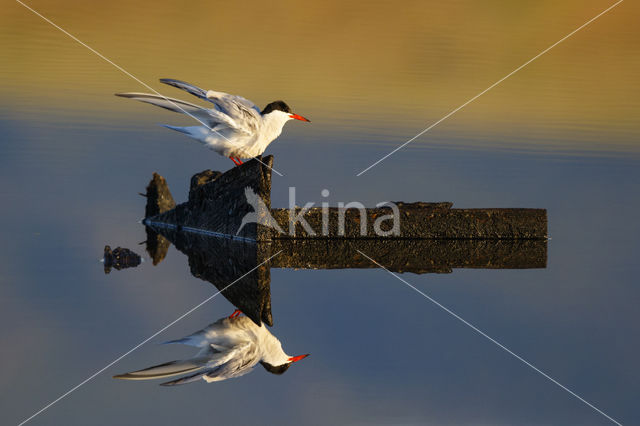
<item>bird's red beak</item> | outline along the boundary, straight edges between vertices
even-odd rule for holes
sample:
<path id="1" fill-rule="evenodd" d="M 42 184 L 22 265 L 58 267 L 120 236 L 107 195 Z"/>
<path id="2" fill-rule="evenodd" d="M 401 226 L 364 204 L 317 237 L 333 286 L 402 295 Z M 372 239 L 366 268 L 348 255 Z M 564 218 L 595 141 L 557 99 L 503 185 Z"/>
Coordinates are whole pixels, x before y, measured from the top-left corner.
<path id="1" fill-rule="evenodd" d="M 290 114 L 290 117 L 294 119 L 295 119 L 302 121 L 309 122 L 311 121 L 302 116 L 295 114 Z"/>
<path id="2" fill-rule="evenodd" d="M 305 358 L 309 356 L 311 354 L 305 354 L 303 355 L 302 355 L 291 357 L 287 360 L 290 362 L 296 362 Z"/>

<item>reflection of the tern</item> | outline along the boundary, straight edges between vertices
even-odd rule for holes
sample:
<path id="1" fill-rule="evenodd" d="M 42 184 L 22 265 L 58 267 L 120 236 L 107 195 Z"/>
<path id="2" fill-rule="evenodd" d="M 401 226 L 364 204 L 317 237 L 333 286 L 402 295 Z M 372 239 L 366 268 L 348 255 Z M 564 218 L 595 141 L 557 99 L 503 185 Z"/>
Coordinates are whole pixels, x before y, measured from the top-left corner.
<path id="1" fill-rule="evenodd" d="M 285 353 L 279 340 L 271 334 L 264 324 L 259 326 L 246 316 L 233 316 L 221 319 L 199 331 L 181 339 L 165 342 L 169 343 L 177 343 L 200 348 L 199 352 L 193 357 L 187 359 L 168 362 L 141 370 L 114 376 L 114 378 L 130 380 L 143 380 L 164 378 L 187 374 L 188 375 L 161 384 L 165 386 L 179 385 L 202 380 L 209 382 L 220 381 L 241 376 L 251 371 L 258 362 L 268 371 L 275 374 L 283 374 L 291 364 L 304 358 L 309 355 L 290 356 Z"/>
<path id="2" fill-rule="evenodd" d="M 266 326 L 272 324 L 270 289 L 270 267 L 322 269 L 349 268 L 367 268 L 375 266 L 359 252 L 371 253 L 392 271 L 417 273 L 450 272 L 455 268 L 544 268 L 546 264 L 546 241 L 524 240 L 515 241 L 463 240 L 405 240 L 380 242 L 371 240 L 337 240 L 318 241 L 285 239 L 268 243 L 254 243 L 215 237 L 166 227 L 158 229 L 148 228 L 147 250 L 153 259 L 159 262 L 164 258 L 169 242 L 186 255 L 193 275 L 214 284 L 228 300 L 246 315 L 223 318 L 187 337 L 169 342 L 198 347 L 200 351 L 192 358 L 166 363 L 113 377 L 121 379 L 140 380 L 183 376 L 161 384 L 168 386 L 190 383 L 202 379 L 208 382 L 220 381 L 246 374 L 259 362 L 270 373 L 283 374 L 292 363 L 302 359 L 308 355 L 289 356 L 282 349 L 280 341 L 270 333 Z"/>

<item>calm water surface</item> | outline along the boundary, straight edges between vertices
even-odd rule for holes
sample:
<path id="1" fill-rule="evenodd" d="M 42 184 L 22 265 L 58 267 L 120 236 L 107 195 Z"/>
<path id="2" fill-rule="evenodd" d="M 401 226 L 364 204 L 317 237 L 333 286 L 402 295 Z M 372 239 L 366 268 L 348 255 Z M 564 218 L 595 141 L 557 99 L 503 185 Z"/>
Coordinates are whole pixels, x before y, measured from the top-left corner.
<path id="1" fill-rule="evenodd" d="M 636 400 L 640 391 L 639 336 L 640 147 L 637 6 L 625 2 L 360 178 L 355 174 L 613 3 L 597 1 L 520 5 L 498 1 L 480 5 L 472 2 L 346 5 L 283 3 L 278 6 L 180 5 L 154 3 L 95 5 L 33 1 L 30 5 L 164 94 L 193 100 L 156 82 L 159 77 L 173 77 L 245 96 L 262 105 L 281 97 L 314 123 L 290 123 L 269 150 L 282 177 L 273 175 L 272 206 L 286 207 L 289 187 L 295 185 L 299 203 L 324 201 L 319 192 L 329 189 L 329 202 L 452 201 L 456 207 L 531 207 L 548 209 L 550 239 L 547 268 L 514 270 L 455 269 L 450 274 L 405 274 L 401 277 L 460 315 L 623 424 L 640 424 Z M 113 97 L 114 92 L 145 89 L 16 3 L 1 11 L 0 191 L 3 244 L 0 248 L 1 423 L 19 423 L 214 293 L 216 288 L 190 274 L 186 256 L 172 247 L 163 263 L 154 267 L 148 259 L 140 267 L 105 274 L 99 261 L 105 244 L 128 247 L 142 254 L 144 201 L 139 195 L 155 170 L 166 177 L 177 202 L 185 200 L 191 175 L 204 169 L 227 170 L 232 163 L 157 125 L 189 123 L 187 118 Z M 34 424 L 172 424 L 176 423 L 303 424 L 609 424 L 607 419 L 467 327 L 380 269 L 316 270 L 271 269 L 273 331 L 289 354 L 313 354 L 277 377 L 261 369 L 226 382 L 165 388 L 154 382 L 113 381 L 112 375 L 191 355 L 191 348 L 160 346 L 156 343 L 187 335 L 234 311 L 233 304 L 218 296 L 30 421 Z"/>

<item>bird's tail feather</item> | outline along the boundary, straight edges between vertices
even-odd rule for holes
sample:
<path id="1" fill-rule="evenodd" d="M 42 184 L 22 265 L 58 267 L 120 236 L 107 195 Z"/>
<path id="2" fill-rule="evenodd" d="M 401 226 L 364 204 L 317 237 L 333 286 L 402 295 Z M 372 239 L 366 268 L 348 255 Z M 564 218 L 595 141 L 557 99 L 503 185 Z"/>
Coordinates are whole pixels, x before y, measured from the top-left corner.
<path id="1" fill-rule="evenodd" d="M 184 101 L 153 94 L 132 92 L 130 93 L 117 93 L 116 96 L 132 99 L 158 106 L 174 112 L 190 114 L 196 116 L 199 114 L 206 114 L 207 110 L 197 105 Z"/>
<path id="2" fill-rule="evenodd" d="M 116 96 L 133 99 L 161 107 L 174 112 L 187 114 L 203 125 L 200 126 L 181 127 L 166 125 L 164 127 L 183 133 L 204 143 L 212 143 L 211 141 L 205 142 L 206 137 L 216 139 L 216 135 L 228 142 L 229 140 L 225 135 L 229 130 L 235 128 L 235 123 L 230 117 L 223 113 L 214 109 L 207 109 L 191 103 L 158 95 L 132 92 L 130 93 L 117 93 Z"/>
<path id="3" fill-rule="evenodd" d="M 177 361 L 173 361 L 161 364 L 140 370 L 113 376 L 113 378 L 129 380 L 145 380 L 168 377 L 196 371 L 202 368 L 206 363 L 208 359 L 188 359 L 190 360 Z"/>

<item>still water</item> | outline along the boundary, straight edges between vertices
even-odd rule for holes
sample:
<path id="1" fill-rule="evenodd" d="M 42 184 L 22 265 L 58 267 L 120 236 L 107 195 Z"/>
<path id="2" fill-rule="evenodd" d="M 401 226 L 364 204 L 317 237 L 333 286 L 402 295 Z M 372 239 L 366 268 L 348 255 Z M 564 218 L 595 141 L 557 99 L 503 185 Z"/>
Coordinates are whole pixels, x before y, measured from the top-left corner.
<path id="1" fill-rule="evenodd" d="M 550 239 L 545 269 L 453 269 L 451 273 L 401 274 L 402 278 L 467 320 L 622 424 L 639 424 L 639 332 L 640 167 L 638 5 L 623 3 L 362 176 L 356 174 L 612 4 L 604 2 L 421 2 L 349 4 L 300 2 L 213 4 L 51 2 L 38 0 L 27 4 L 165 95 L 193 100 L 174 89 L 161 87 L 156 79 L 169 76 L 217 90 L 240 94 L 261 105 L 282 98 L 313 123 L 291 123 L 266 152 L 275 156 L 272 198 L 273 207 L 287 207 L 289 187 L 295 187 L 299 202 L 453 201 L 455 207 L 532 207 L 548 209 Z M 138 267 L 105 274 L 100 260 L 104 245 L 127 247 L 144 255 L 144 199 L 139 196 L 155 170 L 166 178 L 177 202 L 185 201 L 191 175 L 204 169 L 227 170 L 233 163 L 156 124 L 191 125 L 187 118 L 114 97 L 114 92 L 147 90 L 15 2 L 0 11 L 0 189 L 3 244 L 0 248 L 1 423 L 18 424 L 218 291 L 211 284 L 192 275 L 186 254 L 172 247 L 157 267 L 148 258 Z M 186 336 L 235 311 L 232 303 L 217 296 L 31 420 L 29 424 L 152 424 L 199 423 L 280 424 L 611 424 L 609 420 L 469 328 L 381 269 L 270 269 L 272 332 L 289 355 L 312 354 L 276 377 L 259 366 L 250 374 L 216 383 L 199 382 L 179 387 L 160 387 L 159 381 L 125 382 L 111 376 L 194 355 L 193 348 L 157 344 Z"/>

